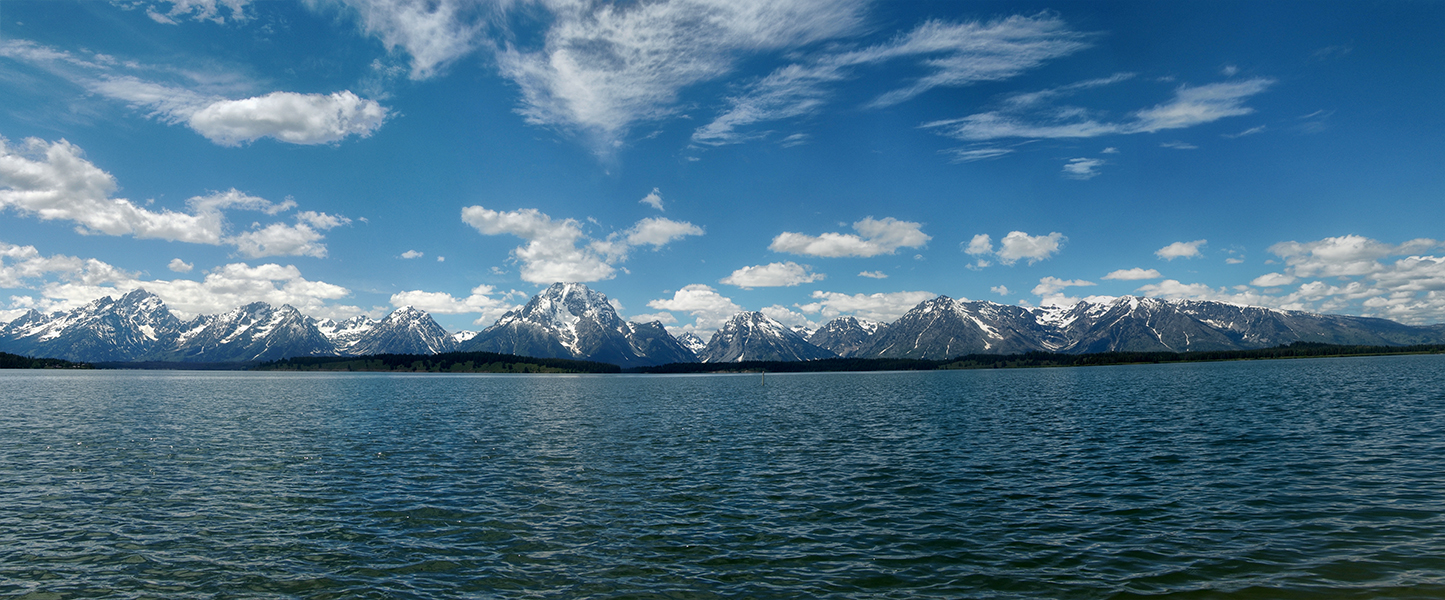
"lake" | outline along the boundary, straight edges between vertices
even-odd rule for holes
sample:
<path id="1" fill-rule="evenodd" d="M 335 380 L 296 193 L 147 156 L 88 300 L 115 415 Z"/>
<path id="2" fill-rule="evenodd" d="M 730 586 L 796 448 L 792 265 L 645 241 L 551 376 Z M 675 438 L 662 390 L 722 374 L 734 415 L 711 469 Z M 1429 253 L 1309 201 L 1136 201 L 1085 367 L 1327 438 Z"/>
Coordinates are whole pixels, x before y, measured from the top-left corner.
<path id="1" fill-rule="evenodd" d="M 1445 355 L 1017 370 L 827 374 L 523 376 L 121 371 L 11 371 L 0 373 L 0 596 L 30 598 L 807 598 L 1445 598 Z"/>

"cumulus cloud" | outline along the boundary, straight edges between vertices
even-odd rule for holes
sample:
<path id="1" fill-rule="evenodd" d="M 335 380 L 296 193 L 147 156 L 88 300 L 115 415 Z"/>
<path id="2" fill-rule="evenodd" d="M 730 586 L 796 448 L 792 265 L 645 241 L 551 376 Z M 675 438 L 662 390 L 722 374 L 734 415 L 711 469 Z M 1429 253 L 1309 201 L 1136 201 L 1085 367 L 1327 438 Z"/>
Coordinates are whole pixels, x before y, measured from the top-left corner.
<path id="1" fill-rule="evenodd" d="M 1001 240 L 997 256 L 1000 261 L 1009 266 L 1024 258 L 1031 264 L 1048 258 L 1059 251 L 1067 238 L 1058 232 L 1053 232 L 1047 235 L 1032 236 L 1020 231 L 1012 231 Z"/>
<path id="2" fill-rule="evenodd" d="M 972 237 L 970 241 L 961 245 L 964 252 L 981 258 L 967 268 L 978 270 L 990 266 L 990 262 L 981 257 L 993 256 L 1006 265 L 1012 265 L 1022 259 L 1027 259 L 1029 264 L 1049 258 L 1060 250 L 1067 237 L 1057 232 L 1039 236 L 1031 236 L 1021 231 L 1012 231 L 1001 240 L 999 249 L 995 252 L 991 236 L 987 234 L 978 234 Z"/>
<path id="3" fill-rule="evenodd" d="M 348 218 L 316 212 L 304 211 L 297 214 L 297 224 L 275 223 L 227 238 L 228 242 L 234 244 L 242 255 L 253 258 L 272 256 L 308 256 L 323 258 L 327 256 L 327 248 L 319 242 L 324 238 L 322 231 L 350 223 Z"/>
<path id="4" fill-rule="evenodd" d="M 1202 256 L 1199 248 L 1207 243 L 1207 240 L 1202 239 L 1189 242 L 1175 242 L 1154 252 L 1159 258 L 1172 261 L 1177 258 L 1197 258 Z"/>
<path id="5" fill-rule="evenodd" d="M 801 265 L 791 261 L 783 263 L 771 263 L 766 265 L 748 266 L 736 270 L 719 282 L 748 289 L 756 287 L 774 287 L 793 286 L 822 280 L 825 275 L 811 272 L 811 266 Z"/>
<path id="6" fill-rule="evenodd" d="M 1252 280 L 1249 285 L 1260 287 L 1271 287 L 1288 285 L 1296 281 L 1295 277 L 1278 273 L 1269 273 L 1260 276 Z"/>
<path id="7" fill-rule="evenodd" d="M 1382 317 L 1412 324 L 1445 322 L 1445 257 L 1421 254 L 1442 247 L 1440 240 L 1417 239 L 1398 244 L 1390 244 L 1356 235 L 1346 235 L 1309 242 L 1282 242 L 1271 247 L 1269 251 L 1284 260 L 1286 266 L 1283 272 L 1260 275 L 1251 281 L 1251 285 L 1233 289 L 1169 280 L 1140 287 L 1139 292 L 1162 297 L 1200 299 L 1285 309 Z"/>
<path id="8" fill-rule="evenodd" d="M 168 269 L 174 272 L 181 273 L 186 273 L 191 271 L 194 267 L 193 263 L 188 263 L 179 258 L 173 258 L 168 265 Z"/>
<path id="9" fill-rule="evenodd" d="M 283 142 L 311 145 L 337 142 L 349 136 L 368 137 L 383 124 L 389 111 L 374 100 L 364 99 L 347 90 L 327 95 L 275 92 L 262 96 L 236 100 L 222 100 L 211 103 L 190 114 L 186 121 L 189 127 L 217 144 L 228 146 L 238 146 L 263 137 L 270 137 Z"/>
<path id="10" fill-rule="evenodd" d="M 479 285 L 471 290 L 470 295 L 464 298 L 456 298 L 445 292 L 429 292 L 418 290 L 399 292 L 390 297 L 389 302 L 394 307 L 412 306 L 429 313 L 440 314 L 463 314 L 478 313 L 479 317 L 472 324 L 485 325 L 493 323 L 507 312 L 521 307 L 510 301 L 518 296 L 525 297 L 525 294 L 514 290 L 501 294 L 491 285 Z"/>
<path id="11" fill-rule="evenodd" d="M 31 137 L 17 147 L 0 137 L 0 209 L 12 209 L 21 214 L 45 219 L 75 222 L 79 234 L 128 236 L 213 245 L 234 245 L 245 256 L 303 255 L 324 256 L 326 251 L 319 232 L 349 222 L 345 217 L 316 212 L 300 212 L 297 225 L 274 224 L 237 235 L 228 235 L 229 225 L 222 211 L 245 210 L 274 215 L 297 206 L 290 198 L 277 204 L 233 189 L 187 199 L 188 212 L 146 209 L 127 199 L 112 197 L 118 186 L 112 176 L 84 158 L 82 150 L 63 139 L 52 143 Z"/>
<path id="12" fill-rule="evenodd" d="M 996 286 L 990 287 L 990 291 L 1001 296 L 1006 296 L 1011 292 L 1006 286 L 1000 285 Z"/>
<path id="13" fill-rule="evenodd" d="M 877 322 L 886 323 L 894 321 L 918 304 L 937 297 L 935 293 L 923 291 L 910 291 L 852 295 L 835 292 L 815 291 L 810 295 L 815 301 L 798 307 L 804 314 L 819 314 L 824 322 L 843 316 L 853 316 Z"/>
<path id="14" fill-rule="evenodd" d="M 509 212 L 491 210 L 480 206 L 469 206 L 462 209 L 462 220 L 486 235 L 510 234 L 523 239 L 528 243 L 514 249 L 510 255 L 521 264 L 521 276 L 524 281 L 543 284 L 561 281 L 586 282 L 609 279 L 615 276 L 615 264 L 625 261 L 630 250 L 638 246 L 649 245 L 656 249 L 688 235 L 703 235 L 703 229 L 690 223 L 658 218 L 643 219 L 624 232 L 613 234 L 603 240 L 593 240 L 584 233 L 579 222 L 570 218 L 557 221 L 535 209 L 527 208 Z"/>
<path id="15" fill-rule="evenodd" d="M 658 188 L 654 188 L 651 192 L 639 201 L 639 203 L 646 204 L 659 211 L 664 211 L 663 201 Z"/>
<path id="16" fill-rule="evenodd" d="M 415 259 L 424 256 L 424 253 L 419 251 L 413 250 L 408 250 L 400 255 L 400 258 L 405 259 Z"/>
<path id="17" fill-rule="evenodd" d="M 1139 280 L 1156 279 L 1162 277 L 1161 273 L 1154 269 L 1132 268 L 1113 271 L 1102 277 L 1103 279 L 1110 280 Z"/>
<path id="18" fill-rule="evenodd" d="M 149 280 L 99 260 L 60 255 L 44 256 L 34 246 L 19 246 L 0 242 L 0 287 L 35 290 L 39 297 L 25 296 L 18 301 L 21 306 L 47 312 L 72 309 L 104 296 L 118 297 L 134 289 L 143 288 L 160 297 L 172 311 L 182 318 L 223 312 L 248 303 L 259 301 L 278 306 L 288 304 L 309 315 L 330 316 L 339 312 L 353 314 L 360 309 L 335 305 L 331 302 L 348 296 L 351 291 L 341 286 L 306 279 L 295 266 L 270 263 L 254 266 L 241 263 L 227 264 L 208 271 L 203 280 Z"/>
<path id="19" fill-rule="evenodd" d="M 868 257 L 884 254 L 893 254 L 900 247 L 922 247 L 932 238 L 921 232 L 921 223 L 900 221 L 890 217 L 875 221 L 871 216 L 852 224 L 857 234 L 825 233 L 817 237 L 799 233 L 785 232 L 775 237 L 769 247 L 772 251 L 823 257 Z"/>
<path id="20" fill-rule="evenodd" d="M 858 276 L 863 277 L 875 279 L 884 279 L 889 278 L 887 274 L 880 270 L 881 271 L 863 271 L 858 274 Z"/>
<path id="21" fill-rule="evenodd" d="M 675 329 L 679 332 L 688 331 L 696 333 L 704 339 L 723 325 L 728 319 L 744 309 L 730 299 L 719 294 L 709 286 L 701 284 L 692 284 L 674 292 L 673 298 L 651 300 L 646 304 L 651 308 L 659 310 L 684 312 L 694 317 L 695 322 Z"/>
<path id="22" fill-rule="evenodd" d="M 758 311 L 791 329 L 802 328 L 810 332 L 818 328 L 819 324 L 809 319 L 805 314 L 781 305 L 774 304 L 763 308 Z"/>
<path id="23" fill-rule="evenodd" d="M 266 137 L 293 144 L 321 144 L 338 142 L 350 136 L 368 137 L 385 122 L 390 110 L 373 100 L 365 99 L 348 90 L 327 94 L 277 91 L 262 95 L 245 95 L 256 87 L 237 75 L 186 70 L 155 68 L 132 61 L 97 56 L 87 57 L 49 48 L 26 40 L 0 41 L 0 55 L 23 61 L 98 96 L 123 103 L 167 124 L 183 124 L 215 143 L 227 146 L 238 146 Z M 182 2 L 176 8 L 206 4 Z"/>
<path id="24" fill-rule="evenodd" d="M 1039 284 L 1032 289 L 1033 295 L 1046 296 L 1055 294 L 1063 290 L 1068 287 L 1089 286 L 1094 286 L 1094 283 L 1084 280 L 1065 280 L 1050 276 L 1039 279 Z"/>

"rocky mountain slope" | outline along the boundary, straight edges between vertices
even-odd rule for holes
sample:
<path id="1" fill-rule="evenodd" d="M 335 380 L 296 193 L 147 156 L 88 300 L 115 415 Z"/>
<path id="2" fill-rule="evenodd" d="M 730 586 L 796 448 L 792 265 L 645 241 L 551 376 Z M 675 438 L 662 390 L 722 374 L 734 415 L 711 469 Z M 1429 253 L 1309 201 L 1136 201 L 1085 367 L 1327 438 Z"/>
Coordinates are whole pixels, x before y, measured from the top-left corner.
<path id="1" fill-rule="evenodd" d="M 697 354 L 702 362 L 782 361 L 798 361 L 837 357 L 835 353 L 810 343 L 802 335 L 760 312 L 743 312 L 735 315 L 716 332 L 703 350 Z"/>

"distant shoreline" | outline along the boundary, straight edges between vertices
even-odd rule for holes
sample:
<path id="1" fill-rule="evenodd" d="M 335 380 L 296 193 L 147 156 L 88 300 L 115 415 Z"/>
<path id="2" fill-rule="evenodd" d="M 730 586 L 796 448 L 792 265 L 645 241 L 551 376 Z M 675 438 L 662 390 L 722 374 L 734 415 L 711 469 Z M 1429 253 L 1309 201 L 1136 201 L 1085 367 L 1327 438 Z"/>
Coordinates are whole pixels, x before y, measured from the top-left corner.
<path id="1" fill-rule="evenodd" d="M 485 352 L 458 352 L 427 355 L 387 354 L 352 357 L 297 357 L 260 363 L 108 362 L 85 363 L 48 358 L 32 358 L 0 352 L 0 369 L 203 370 L 239 370 L 301 372 L 367 372 L 533 374 L 658 374 L 852 372 L 915 371 L 1068 367 L 1341 357 L 1355 357 L 1445 353 L 1445 345 L 1371 346 L 1300 342 L 1255 350 L 1190 352 L 1115 352 L 1084 354 L 1059 354 L 1039 351 L 1019 354 L 970 354 L 944 360 L 881 358 L 837 358 L 808 361 L 752 361 L 721 363 L 675 363 L 645 367 L 624 368 L 609 363 L 552 358 L 540 358 Z"/>

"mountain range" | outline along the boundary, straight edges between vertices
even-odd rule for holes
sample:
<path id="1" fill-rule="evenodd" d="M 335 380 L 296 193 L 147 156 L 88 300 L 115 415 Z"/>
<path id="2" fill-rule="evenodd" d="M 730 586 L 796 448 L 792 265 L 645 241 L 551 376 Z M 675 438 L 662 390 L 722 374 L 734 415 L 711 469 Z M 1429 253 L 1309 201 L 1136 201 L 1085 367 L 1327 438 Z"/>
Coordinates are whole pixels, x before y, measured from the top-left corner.
<path id="1" fill-rule="evenodd" d="M 690 331 L 674 336 L 659 322 L 639 323 L 622 320 L 606 296 L 579 283 L 555 283 L 481 332 L 446 332 L 425 311 L 403 306 L 380 320 L 360 316 L 342 321 L 308 318 L 293 307 L 254 302 L 224 313 L 183 320 L 172 314 L 159 297 L 139 289 L 117 298 L 105 297 L 73 310 L 44 314 L 33 310 L 0 326 L 0 351 L 86 362 L 253 362 L 300 356 L 352 356 L 372 354 L 431 354 L 453 351 L 486 351 L 539 357 L 589 360 L 633 367 L 685 362 L 788 361 L 836 357 L 945 359 L 972 353 L 1008 354 L 1035 351 L 1086 353 L 1117 351 L 1202 351 L 1255 349 L 1302 341 L 1338 344 L 1397 345 L 1445 343 L 1445 325 L 1409 326 L 1383 319 L 1239 306 L 1217 302 L 1125 296 L 1105 302 L 1081 302 L 1072 306 L 1033 308 L 941 296 L 922 302 L 892 323 L 878 323 L 841 316 L 812 331 L 789 327 L 757 311 L 734 314 L 706 343 Z"/>

